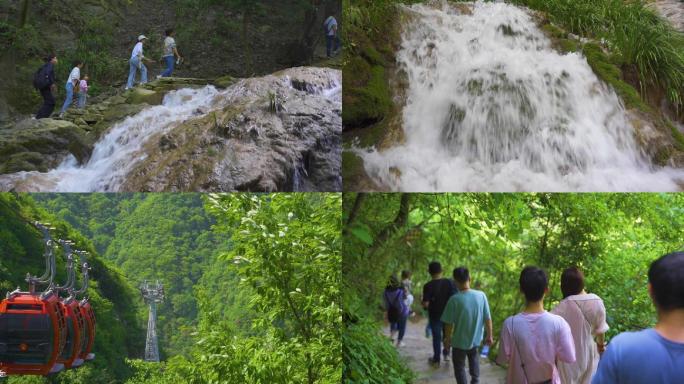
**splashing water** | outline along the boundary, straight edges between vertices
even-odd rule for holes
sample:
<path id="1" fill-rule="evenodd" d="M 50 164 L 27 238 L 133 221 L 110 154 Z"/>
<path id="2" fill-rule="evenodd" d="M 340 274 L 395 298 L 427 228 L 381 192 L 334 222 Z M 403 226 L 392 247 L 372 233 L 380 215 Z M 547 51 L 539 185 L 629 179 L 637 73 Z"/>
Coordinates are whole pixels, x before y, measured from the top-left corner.
<path id="1" fill-rule="evenodd" d="M 403 116 L 405 143 L 384 151 L 360 151 L 368 175 L 394 190 L 421 191 L 658 191 L 680 190 L 684 172 L 670 168 L 654 168 L 639 149 L 634 138 L 634 130 L 616 94 L 600 82 L 583 57 L 578 52 L 564 55 L 557 53 L 526 11 L 508 4 L 476 2 L 470 15 L 462 14 L 444 3 L 439 7 L 416 5 L 404 9 L 412 15 L 403 35 L 402 47 L 397 55 L 398 67 L 406 73 L 409 84 Z"/>
<path id="2" fill-rule="evenodd" d="M 79 192 L 90 192 L 94 191 L 113 192 L 117 191 L 125 181 L 128 173 L 138 164 L 146 158 L 145 145 L 149 140 L 167 132 L 187 120 L 200 114 L 206 114 L 242 100 L 260 98 L 269 83 L 257 82 L 245 78 L 225 90 L 220 91 L 211 85 L 198 89 L 182 89 L 168 93 L 165 97 L 162 105 L 151 107 L 116 124 L 95 144 L 92 155 L 86 164 L 79 165 L 75 157 L 70 155 L 56 168 L 45 173 L 37 172 L 22 172 L 6 175 L 0 175 L 0 190 L 8 190 L 15 188 L 22 191 Z M 328 86 L 308 92 L 341 103 L 341 84 L 336 74 L 323 74 L 330 78 Z M 289 78 L 285 77 L 277 80 L 284 86 L 291 87 Z"/>

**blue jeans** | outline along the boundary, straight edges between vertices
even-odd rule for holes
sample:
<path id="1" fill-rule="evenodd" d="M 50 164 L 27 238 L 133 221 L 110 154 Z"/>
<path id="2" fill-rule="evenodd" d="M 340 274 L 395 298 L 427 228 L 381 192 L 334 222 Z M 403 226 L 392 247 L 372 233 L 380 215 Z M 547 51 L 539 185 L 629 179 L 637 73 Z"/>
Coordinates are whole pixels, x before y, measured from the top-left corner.
<path id="1" fill-rule="evenodd" d="M 164 58 L 166 65 L 166 70 L 160 75 L 163 77 L 170 77 L 174 70 L 175 58 L 172 54 L 172 56 L 165 56 Z"/>
<path id="2" fill-rule="evenodd" d="M 340 45 L 340 41 L 338 37 L 336 36 L 328 36 L 330 35 L 326 36 L 326 44 L 327 56 L 332 58 L 332 54 L 338 50 Z"/>
<path id="3" fill-rule="evenodd" d="M 140 58 L 136 57 L 129 60 L 130 68 L 128 80 L 126 88 L 132 88 L 134 84 L 136 73 L 139 68 L 141 72 L 141 79 L 140 83 L 143 84 L 147 83 L 147 69 L 145 65 L 141 63 Z"/>
<path id="4" fill-rule="evenodd" d="M 85 108 L 87 98 L 87 94 L 85 91 L 81 91 L 78 95 L 78 107 L 81 109 Z"/>
<path id="5" fill-rule="evenodd" d="M 431 329 L 432 335 L 433 352 L 433 356 L 432 360 L 435 362 L 439 362 L 441 358 L 441 354 L 442 350 L 441 349 L 442 337 L 443 323 L 439 320 L 435 320 L 429 319 L 429 325 Z"/>
<path id="6" fill-rule="evenodd" d="M 66 97 L 65 101 L 61 110 L 61 113 L 65 113 L 65 112 L 72 103 L 73 99 L 73 95 L 74 83 L 70 82 L 66 84 Z"/>
<path id="7" fill-rule="evenodd" d="M 464 350 L 456 348 L 452 348 L 455 377 L 458 384 L 467 384 L 467 380 L 465 368 L 465 361 L 467 357 L 471 380 L 471 384 L 479 384 L 479 355 L 476 347 L 469 350 Z"/>

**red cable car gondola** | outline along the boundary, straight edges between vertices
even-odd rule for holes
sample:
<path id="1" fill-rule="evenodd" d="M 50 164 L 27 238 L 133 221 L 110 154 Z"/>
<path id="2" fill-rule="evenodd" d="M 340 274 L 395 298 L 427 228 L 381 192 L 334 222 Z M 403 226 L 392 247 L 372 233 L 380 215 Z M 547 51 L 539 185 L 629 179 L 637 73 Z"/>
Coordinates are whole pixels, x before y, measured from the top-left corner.
<path id="1" fill-rule="evenodd" d="M 8 375 L 21 374 L 47 375 L 52 371 L 64 347 L 66 340 L 66 324 L 64 308 L 57 293 L 50 287 L 55 274 L 54 253 L 54 245 L 46 226 L 36 223 L 43 233 L 46 247 L 46 271 L 42 277 L 36 277 L 28 275 L 26 280 L 29 284 L 29 292 L 21 292 L 17 290 L 8 294 L 6 299 L 0 303 L 0 370 Z M 46 293 L 38 294 L 34 292 L 36 284 L 51 284 Z"/>

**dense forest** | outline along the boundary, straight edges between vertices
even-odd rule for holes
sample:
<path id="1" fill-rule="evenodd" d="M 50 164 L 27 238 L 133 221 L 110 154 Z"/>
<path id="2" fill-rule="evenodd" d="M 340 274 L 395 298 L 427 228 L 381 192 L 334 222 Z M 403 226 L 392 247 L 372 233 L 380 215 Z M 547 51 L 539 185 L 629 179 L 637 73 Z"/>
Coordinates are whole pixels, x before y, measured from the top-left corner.
<path id="1" fill-rule="evenodd" d="M 325 45 L 320 24 L 324 19 L 326 13 L 341 16 L 340 0 L 265 0 L 255 1 L 233 0 L 119 0 L 111 1 L 39 0 L 11 0 L 0 3 L 0 48 L 4 53 L 0 59 L 0 68 L 10 70 L 14 75 L 0 79 L 0 123 L 12 114 L 33 112 L 40 98 L 30 85 L 33 73 L 47 54 L 54 52 L 58 55 L 57 78 L 65 80 L 71 68 L 72 62 L 77 59 L 86 61 L 84 72 L 90 75 L 92 96 L 108 92 L 124 83 L 128 68 L 127 60 L 138 35 L 144 34 L 151 40 L 145 54 L 154 60 L 160 57 L 164 29 L 175 28 L 180 51 L 187 61 L 177 69 L 178 77 L 213 78 L 225 75 L 244 77 L 268 74 L 283 68 L 325 62 Z M 158 71 L 162 64 L 150 65 L 151 70 Z"/>
<path id="2" fill-rule="evenodd" d="M 29 231 L 27 220 L 40 219 L 50 221 L 96 255 L 95 280 L 92 296 L 100 328 L 94 352 L 98 357 L 94 364 L 46 379 L 35 377 L 11 377 L 9 383 L 162 383 L 181 382 L 328 383 L 339 382 L 341 373 L 340 278 L 341 194 L 208 195 L 190 194 L 106 194 L 20 195 L 4 194 L 1 232 L 12 248 L 2 249 L 0 282 L 8 290 L 20 283 L 26 271 L 18 265 L 40 266 L 42 252 L 37 231 Z M 158 310 L 158 328 L 162 363 L 143 363 L 147 310 L 136 288 L 144 279 L 159 280 L 164 284 L 166 296 Z"/>
<path id="3" fill-rule="evenodd" d="M 623 331 L 647 328 L 655 324 L 655 312 L 646 289 L 646 272 L 651 261 L 665 254 L 683 248 L 684 197 L 677 194 L 344 194 L 344 212 L 343 309 L 345 318 L 344 347 L 344 381 L 348 383 L 382 383 L 387 376 L 397 383 L 410 382 L 413 374 L 380 329 L 382 322 L 381 297 L 389 276 L 405 269 L 413 271 L 414 309 L 420 313 L 418 303 L 423 284 L 430 279 L 426 266 L 433 260 L 442 262 L 447 277 L 458 265 L 470 268 L 473 285 L 487 294 L 492 312 L 495 340 L 504 319 L 520 310 L 523 303 L 517 283 L 520 270 L 526 265 L 537 265 L 548 271 L 550 292 L 545 304 L 548 311 L 562 298 L 559 285 L 560 273 L 569 266 L 579 266 L 585 272 L 587 290 L 604 299 L 609 327 L 608 339 Z M 495 347 L 489 357 L 496 358 Z"/>

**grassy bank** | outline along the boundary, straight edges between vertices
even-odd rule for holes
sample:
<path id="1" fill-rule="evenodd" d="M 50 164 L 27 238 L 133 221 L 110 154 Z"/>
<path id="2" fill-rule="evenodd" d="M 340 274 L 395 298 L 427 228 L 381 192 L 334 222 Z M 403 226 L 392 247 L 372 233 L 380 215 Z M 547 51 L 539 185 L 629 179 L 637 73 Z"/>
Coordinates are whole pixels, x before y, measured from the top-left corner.
<path id="1" fill-rule="evenodd" d="M 526 6 L 546 13 L 551 22 L 561 26 L 572 33 L 602 41 L 611 53 L 611 62 L 621 70 L 624 79 L 635 86 L 651 104 L 658 105 L 661 99 L 666 98 L 680 117 L 684 108 L 684 34 L 673 29 L 669 23 L 657 15 L 640 0 L 512 0 L 513 3 Z"/>

